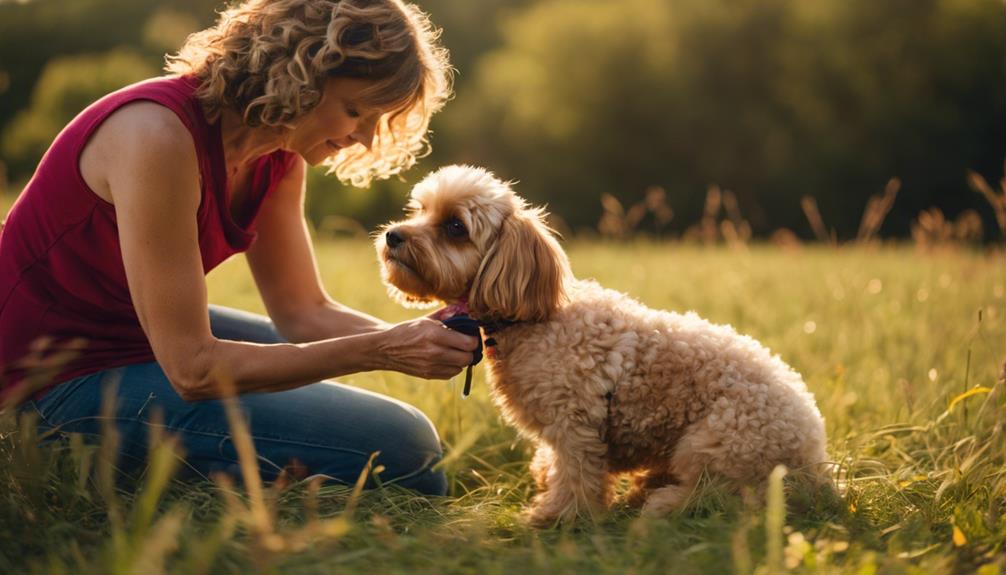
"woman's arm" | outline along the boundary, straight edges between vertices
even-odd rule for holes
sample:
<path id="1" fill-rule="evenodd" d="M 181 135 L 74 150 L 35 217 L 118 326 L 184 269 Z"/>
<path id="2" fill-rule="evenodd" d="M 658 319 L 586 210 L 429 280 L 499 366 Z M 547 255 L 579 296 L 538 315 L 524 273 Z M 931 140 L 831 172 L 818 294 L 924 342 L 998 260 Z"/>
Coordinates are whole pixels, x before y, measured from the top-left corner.
<path id="1" fill-rule="evenodd" d="M 368 370 L 389 369 L 429 378 L 451 377 L 470 361 L 476 340 L 449 330 L 431 319 L 417 320 L 366 333 L 303 344 L 264 345 L 215 339 L 210 332 L 206 290 L 199 249 L 196 215 L 200 200 L 197 159 L 190 135 L 175 115 L 157 104 L 141 103 L 126 106 L 106 120 L 96 135 L 104 152 L 97 157 L 110 158 L 101 171 L 115 206 L 122 257 L 134 307 L 158 361 L 177 392 L 187 401 L 221 396 L 220 379 L 230 380 L 238 393 L 283 390 L 330 377 Z"/>
<path id="2" fill-rule="evenodd" d="M 249 265 L 268 312 L 280 333 L 290 341 L 305 342 L 368 332 L 386 328 L 387 323 L 333 301 L 323 289 L 304 216 L 305 168 L 303 160 L 298 158 L 294 166 L 264 202 L 256 222 L 258 237 L 246 254 Z"/>

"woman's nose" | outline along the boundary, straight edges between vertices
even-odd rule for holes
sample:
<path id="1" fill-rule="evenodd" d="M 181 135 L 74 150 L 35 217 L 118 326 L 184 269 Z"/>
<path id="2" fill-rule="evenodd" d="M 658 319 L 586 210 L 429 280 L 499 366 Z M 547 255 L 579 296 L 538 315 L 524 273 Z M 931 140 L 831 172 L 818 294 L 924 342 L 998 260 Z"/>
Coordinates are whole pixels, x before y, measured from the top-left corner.
<path id="1" fill-rule="evenodd" d="M 356 130 L 350 136 L 354 141 L 363 145 L 367 150 L 371 150 L 376 128 L 376 122 L 369 122 L 365 124 L 361 123 Z"/>

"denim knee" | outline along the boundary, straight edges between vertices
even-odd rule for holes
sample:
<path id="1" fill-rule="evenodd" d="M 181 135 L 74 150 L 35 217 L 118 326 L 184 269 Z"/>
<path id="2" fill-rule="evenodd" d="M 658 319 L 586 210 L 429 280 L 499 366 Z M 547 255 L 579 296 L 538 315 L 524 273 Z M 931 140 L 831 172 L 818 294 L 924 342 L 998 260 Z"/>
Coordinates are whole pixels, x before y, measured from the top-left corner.
<path id="1" fill-rule="evenodd" d="M 413 481 L 406 486 L 424 495 L 433 496 L 446 496 L 448 491 L 448 485 L 446 475 L 442 469 L 433 470 L 429 469 L 414 477 Z"/>
<path id="2" fill-rule="evenodd" d="M 444 496 L 447 492 L 447 479 L 443 470 L 433 468 L 442 460 L 443 452 L 439 437 L 433 424 L 422 412 L 412 406 L 403 409 L 405 417 L 395 417 L 383 423 L 390 426 L 389 435 L 399 438 L 387 446 L 386 450 L 379 455 L 376 462 L 385 468 L 379 477 L 386 482 L 415 490 L 426 495 Z"/>

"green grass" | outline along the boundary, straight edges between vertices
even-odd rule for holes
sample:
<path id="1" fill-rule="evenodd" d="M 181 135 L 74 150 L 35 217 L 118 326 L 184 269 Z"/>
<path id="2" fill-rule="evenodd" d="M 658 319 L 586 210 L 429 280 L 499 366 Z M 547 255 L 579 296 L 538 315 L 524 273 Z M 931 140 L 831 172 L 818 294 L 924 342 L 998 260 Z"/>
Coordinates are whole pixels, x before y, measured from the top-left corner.
<path id="1" fill-rule="evenodd" d="M 451 497 L 430 501 L 400 491 L 376 490 L 356 496 L 347 488 L 297 484 L 285 489 L 267 488 L 258 520 L 246 510 L 256 498 L 226 485 L 166 483 L 173 461 L 167 446 L 160 449 L 145 479 L 116 488 L 100 473 L 89 479 L 88 468 L 102 468 L 100 450 L 79 444 L 35 450 L 27 427 L 17 432 L 9 417 L 0 434 L 0 572 L 219 572 L 346 573 L 551 572 L 588 573 L 767 573 L 788 569 L 806 572 L 903 573 L 1001 572 L 1006 565 L 1004 426 L 1006 402 L 997 374 L 1006 350 L 1006 264 L 1003 257 L 962 251 L 922 255 L 911 248 L 779 250 L 760 246 L 744 252 L 669 244 L 575 242 L 567 248 L 577 274 L 630 293 L 651 306 L 696 312 L 760 339 L 803 374 L 826 417 L 832 457 L 842 463 L 848 482 L 839 502 L 793 504 L 784 516 L 779 489 L 769 488 L 770 506 L 749 506 L 710 483 L 684 512 L 662 520 L 642 520 L 631 509 L 617 508 L 599 523 L 547 531 L 530 530 L 520 522 L 519 511 L 534 491 L 527 475 L 528 445 L 501 422 L 490 401 L 479 367 L 472 397 L 462 401 L 459 382 L 427 382 L 392 373 L 359 374 L 344 381 L 414 403 L 434 419 L 446 446 Z M 380 287 L 372 249 L 359 241 L 327 241 L 316 246 L 325 284 L 335 299 L 392 321 L 417 315 L 390 302 Z M 209 275 L 211 302 L 262 312 L 262 307 L 242 259 L 233 259 Z M 790 504 L 806 494 L 788 488 L 784 496 Z"/>

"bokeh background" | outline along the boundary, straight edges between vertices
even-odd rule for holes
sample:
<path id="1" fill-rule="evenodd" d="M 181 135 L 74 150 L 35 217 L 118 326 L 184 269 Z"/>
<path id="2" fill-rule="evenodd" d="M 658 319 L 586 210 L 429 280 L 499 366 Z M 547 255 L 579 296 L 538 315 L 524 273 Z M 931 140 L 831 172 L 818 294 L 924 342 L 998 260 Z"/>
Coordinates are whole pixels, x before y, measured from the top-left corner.
<path id="1" fill-rule="evenodd" d="M 908 238 L 920 226 L 986 243 L 1002 239 L 992 204 L 967 180 L 970 169 L 998 187 L 1006 155 L 1006 1 L 986 0 L 420 0 L 440 28 L 456 69 L 455 98 L 433 122 L 433 153 L 403 177 L 359 191 L 317 171 L 310 174 L 308 216 L 319 233 L 361 233 L 399 214 L 408 187 L 439 164 L 463 162 L 486 166 L 505 179 L 518 180 L 518 191 L 536 203 L 548 203 L 562 232 L 619 235 L 634 232 L 667 237 L 701 237 L 703 214 L 722 205 L 742 237 L 815 238 L 812 212 L 822 219 L 817 233 L 841 241 L 861 234 L 866 202 L 898 177 L 898 193 L 874 235 L 886 238 Z M 179 47 L 187 34 L 213 23 L 220 0 L 0 0 L 0 188 L 16 195 L 59 129 L 87 104 L 113 89 L 160 73 L 164 54 Z"/>

